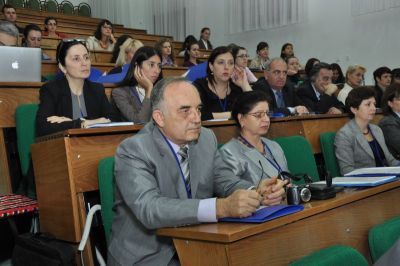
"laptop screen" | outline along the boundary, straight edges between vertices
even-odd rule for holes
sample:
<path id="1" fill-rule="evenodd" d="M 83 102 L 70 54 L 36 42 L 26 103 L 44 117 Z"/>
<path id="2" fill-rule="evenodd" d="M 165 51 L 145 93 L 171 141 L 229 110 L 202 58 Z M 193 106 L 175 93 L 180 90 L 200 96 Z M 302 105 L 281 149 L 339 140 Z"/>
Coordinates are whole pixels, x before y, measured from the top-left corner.
<path id="1" fill-rule="evenodd" d="M 0 82 L 41 82 L 41 54 L 42 52 L 40 48 L 13 47 L 5 46 L 0 46 Z"/>

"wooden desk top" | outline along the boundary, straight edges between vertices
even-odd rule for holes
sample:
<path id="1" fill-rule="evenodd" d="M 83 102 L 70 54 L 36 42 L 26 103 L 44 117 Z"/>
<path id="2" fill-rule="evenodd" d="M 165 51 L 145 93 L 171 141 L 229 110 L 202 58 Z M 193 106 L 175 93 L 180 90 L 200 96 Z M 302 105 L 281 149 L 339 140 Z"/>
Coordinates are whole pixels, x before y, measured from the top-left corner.
<path id="1" fill-rule="evenodd" d="M 347 204 L 353 202 L 396 188 L 400 187 L 400 181 L 396 181 L 375 187 L 361 190 L 347 189 L 344 192 L 338 193 L 336 197 L 332 199 L 319 201 L 314 201 L 304 204 L 305 209 L 299 212 L 263 223 L 258 224 L 240 223 L 229 223 L 225 222 L 190 226 L 174 228 L 163 228 L 157 230 L 157 234 L 163 236 L 167 236 L 175 238 L 180 238 L 196 240 L 203 240 L 215 242 L 228 243 L 240 240 L 241 239 L 283 226 L 294 222 Z"/>

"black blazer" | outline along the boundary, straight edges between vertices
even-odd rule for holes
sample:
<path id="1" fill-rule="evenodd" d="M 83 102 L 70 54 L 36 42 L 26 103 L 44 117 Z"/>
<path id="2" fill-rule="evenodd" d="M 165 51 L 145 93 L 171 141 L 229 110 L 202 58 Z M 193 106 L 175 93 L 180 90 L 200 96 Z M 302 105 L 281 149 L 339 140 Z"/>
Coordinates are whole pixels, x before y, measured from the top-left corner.
<path id="1" fill-rule="evenodd" d="M 47 122 L 47 117 L 54 116 L 62 116 L 72 118 L 73 113 L 72 108 L 72 101 L 70 88 L 67 80 L 64 76 L 62 79 L 49 82 L 43 85 L 40 91 L 40 102 L 36 118 L 36 135 L 41 136 L 50 134 L 72 128 L 80 128 L 81 121 L 78 119 L 71 121 L 60 123 L 53 123 Z M 118 116 L 114 111 L 105 94 L 104 88 L 102 84 L 92 82 L 85 80 L 83 91 L 87 115 L 86 119 L 94 119 L 104 117 L 114 121 L 119 121 Z"/>
<path id="2" fill-rule="evenodd" d="M 198 42 L 199 48 L 200 49 L 206 49 L 206 48 L 201 38 Z M 210 41 L 208 40 L 207 39 L 208 50 L 212 50 L 213 48 L 213 47 Z"/>
<path id="3" fill-rule="evenodd" d="M 306 82 L 297 92 L 297 94 L 301 100 L 302 100 L 309 111 L 312 111 L 316 113 L 324 114 L 328 112 L 331 107 L 335 107 L 343 111 L 345 110 L 344 106 L 335 96 L 331 96 L 326 94 L 322 94 L 321 93 L 319 101 L 312 86 L 310 82 Z"/>
<path id="4" fill-rule="evenodd" d="M 262 91 L 266 93 L 270 99 L 269 103 L 271 111 L 276 112 L 284 113 L 285 115 L 289 115 L 291 114 L 288 108 L 278 108 L 274 93 L 269 84 L 265 78 L 261 78 L 253 85 L 253 89 Z M 286 83 L 282 90 L 282 93 L 284 101 L 286 107 L 295 107 L 300 105 L 304 106 L 303 102 L 296 94 L 293 87 Z"/>
<path id="5" fill-rule="evenodd" d="M 400 117 L 395 114 L 396 113 L 391 112 L 391 114 L 385 116 L 380 120 L 379 125 L 383 132 L 385 139 L 386 144 L 389 150 L 394 157 L 399 160 L 400 158 Z"/>

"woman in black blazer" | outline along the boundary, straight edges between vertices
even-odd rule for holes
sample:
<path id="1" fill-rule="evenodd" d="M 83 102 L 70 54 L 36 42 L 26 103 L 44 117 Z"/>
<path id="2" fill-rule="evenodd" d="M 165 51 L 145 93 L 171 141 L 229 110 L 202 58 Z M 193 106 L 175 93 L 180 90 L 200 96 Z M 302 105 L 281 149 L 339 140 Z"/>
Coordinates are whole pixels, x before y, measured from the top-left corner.
<path id="1" fill-rule="evenodd" d="M 44 84 L 40 90 L 40 102 L 36 120 L 36 130 L 37 136 L 41 136 L 50 134 L 72 128 L 77 128 L 86 127 L 92 124 L 99 123 L 103 123 L 119 120 L 107 98 L 104 91 L 104 87 L 100 84 L 91 82 L 87 79 L 90 74 L 90 67 L 91 65 L 89 53 L 85 45 L 78 40 L 62 41 L 57 48 L 57 59 L 60 70 L 66 75 L 61 79 Z"/>

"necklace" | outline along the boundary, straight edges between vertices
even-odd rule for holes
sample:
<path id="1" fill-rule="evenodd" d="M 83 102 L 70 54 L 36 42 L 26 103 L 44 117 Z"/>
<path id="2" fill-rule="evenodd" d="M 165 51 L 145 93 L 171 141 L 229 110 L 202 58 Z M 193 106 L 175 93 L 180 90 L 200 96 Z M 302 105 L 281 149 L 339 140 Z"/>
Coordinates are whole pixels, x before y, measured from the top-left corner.
<path id="1" fill-rule="evenodd" d="M 364 136 L 365 135 L 368 135 L 369 133 L 369 129 L 368 127 L 366 132 L 362 132 Z"/>

